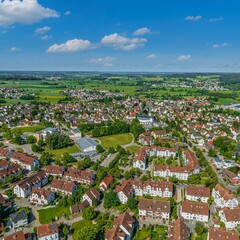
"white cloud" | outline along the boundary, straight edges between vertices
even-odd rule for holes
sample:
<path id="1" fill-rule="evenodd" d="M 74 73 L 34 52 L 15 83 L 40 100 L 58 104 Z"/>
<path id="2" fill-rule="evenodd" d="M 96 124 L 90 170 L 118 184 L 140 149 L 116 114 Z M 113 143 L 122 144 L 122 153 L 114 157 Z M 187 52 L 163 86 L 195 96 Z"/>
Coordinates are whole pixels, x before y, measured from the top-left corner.
<path id="1" fill-rule="evenodd" d="M 178 57 L 178 60 L 181 61 L 186 61 L 190 59 L 191 57 L 191 55 L 182 55 Z"/>
<path id="2" fill-rule="evenodd" d="M 224 21 L 224 18 L 222 17 L 218 17 L 220 18 L 212 18 L 207 21 L 212 22 Z"/>
<path id="3" fill-rule="evenodd" d="M 222 44 L 214 44 L 213 43 L 212 48 L 218 48 L 230 46 L 229 45 L 228 43 L 224 43 Z"/>
<path id="4" fill-rule="evenodd" d="M 12 52 L 16 52 L 21 51 L 21 49 L 16 47 L 11 47 L 9 51 Z"/>
<path id="5" fill-rule="evenodd" d="M 111 47 L 127 51 L 135 49 L 139 47 L 143 47 L 147 41 L 147 39 L 143 38 L 128 38 L 124 36 L 122 36 L 117 33 L 114 33 L 103 37 L 101 41 L 102 44 L 107 47 Z"/>
<path id="6" fill-rule="evenodd" d="M 51 27 L 47 26 L 45 26 L 41 28 L 37 28 L 35 31 L 35 34 L 40 34 L 41 35 L 46 33 L 47 32 L 51 30 Z"/>
<path id="7" fill-rule="evenodd" d="M 200 15 L 196 16 L 189 16 L 185 17 L 185 20 L 190 21 L 197 21 L 202 19 L 202 16 Z"/>
<path id="8" fill-rule="evenodd" d="M 66 16 L 70 15 L 72 13 L 69 11 L 67 11 L 63 14 Z"/>
<path id="9" fill-rule="evenodd" d="M 157 55 L 155 54 L 151 54 L 146 57 L 148 59 L 156 59 L 157 57 Z"/>
<path id="10" fill-rule="evenodd" d="M 116 61 L 116 58 L 111 57 L 107 56 L 108 57 L 100 58 L 94 58 L 89 60 L 89 63 L 97 65 L 106 66 L 104 67 L 109 67 L 113 66 L 115 61 Z"/>
<path id="11" fill-rule="evenodd" d="M 45 35 L 41 37 L 41 41 L 42 39 L 44 41 L 49 39 L 50 38 L 52 37 L 48 35 Z"/>
<path id="12" fill-rule="evenodd" d="M 143 35 L 151 33 L 151 30 L 149 28 L 145 27 L 138 29 L 135 31 L 133 33 L 134 36 Z"/>
<path id="13" fill-rule="evenodd" d="M 55 18 L 59 17 L 59 15 L 56 11 L 52 9 L 46 8 L 40 5 L 37 0 L 1 0 L 0 3 L 0 25 L 5 26 L 11 25 L 17 23 L 26 24 L 30 24 L 41 21 L 42 19 L 49 18 Z"/>
<path id="14" fill-rule="evenodd" d="M 74 52 L 81 51 L 94 48 L 94 46 L 89 40 L 75 39 L 71 39 L 73 40 L 69 40 L 65 43 L 61 44 L 55 44 L 49 47 L 47 51 L 48 52 L 52 53 L 65 52 Z"/>

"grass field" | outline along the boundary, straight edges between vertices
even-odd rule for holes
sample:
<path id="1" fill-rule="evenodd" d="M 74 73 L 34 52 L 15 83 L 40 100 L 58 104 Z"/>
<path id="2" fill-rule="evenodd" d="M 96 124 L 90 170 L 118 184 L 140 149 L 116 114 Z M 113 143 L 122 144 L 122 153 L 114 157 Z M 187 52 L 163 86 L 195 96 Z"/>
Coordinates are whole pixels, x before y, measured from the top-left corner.
<path id="1" fill-rule="evenodd" d="M 77 239 L 76 234 L 77 236 L 77 231 L 81 229 L 86 226 L 90 226 L 93 225 L 92 221 L 88 220 L 81 220 L 83 221 L 76 222 L 72 224 L 73 234 L 73 240 L 76 240 Z"/>
<path id="2" fill-rule="evenodd" d="M 18 131 L 20 131 L 22 134 L 27 132 L 29 133 L 33 133 L 41 130 L 45 128 L 44 127 L 43 125 L 34 125 L 36 126 L 21 127 L 14 128 L 12 131 L 14 133 Z"/>
<path id="3" fill-rule="evenodd" d="M 44 209 L 38 210 L 39 216 L 39 220 L 41 224 L 44 224 L 51 223 L 54 218 L 55 220 L 55 217 L 62 218 L 63 214 L 66 214 L 66 218 L 69 218 L 70 212 L 69 207 L 65 207 L 67 208 L 56 206 L 58 207 Z"/>
<path id="4" fill-rule="evenodd" d="M 55 158 L 60 159 L 63 154 L 66 153 L 72 154 L 73 153 L 81 152 L 81 150 L 77 147 L 78 146 L 74 144 L 74 145 L 71 146 L 66 148 L 59 149 L 53 150 L 48 150 L 47 148 L 47 152 L 51 153 L 53 154 Z"/>
<path id="5" fill-rule="evenodd" d="M 131 153 L 136 153 L 140 148 L 140 146 L 129 146 L 131 147 L 127 147 L 127 150 Z"/>
<path id="6" fill-rule="evenodd" d="M 110 147 L 114 147 L 114 148 L 118 145 L 123 145 L 131 143 L 132 139 L 132 138 L 131 134 L 128 133 L 124 134 L 120 134 L 108 136 L 102 137 L 98 139 L 101 141 L 101 144 L 104 148 L 109 149 Z"/>

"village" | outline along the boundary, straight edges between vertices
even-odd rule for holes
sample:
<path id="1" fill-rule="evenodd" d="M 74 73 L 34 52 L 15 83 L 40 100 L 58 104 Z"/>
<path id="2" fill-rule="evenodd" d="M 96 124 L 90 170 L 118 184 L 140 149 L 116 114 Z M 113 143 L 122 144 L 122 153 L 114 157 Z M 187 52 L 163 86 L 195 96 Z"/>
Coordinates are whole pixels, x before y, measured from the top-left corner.
<path id="1" fill-rule="evenodd" d="M 154 239 L 216 239 L 220 235 L 232 240 L 239 239 L 240 219 L 240 116 L 239 112 L 222 108 L 211 103 L 206 98 L 189 98 L 178 100 L 157 100 L 127 96 L 117 93 L 99 92 L 85 91 L 71 92 L 71 97 L 82 101 L 52 104 L 48 103 L 4 105 L 0 106 L 1 143 L 0 152 L 0 177 L 1 231 L 4 240 L 17 239 L 75 239 L 88 233 L 94 239 L 143 239 L 150 231 Z M 111 97 L 111 101 L 101 101 Z"/>

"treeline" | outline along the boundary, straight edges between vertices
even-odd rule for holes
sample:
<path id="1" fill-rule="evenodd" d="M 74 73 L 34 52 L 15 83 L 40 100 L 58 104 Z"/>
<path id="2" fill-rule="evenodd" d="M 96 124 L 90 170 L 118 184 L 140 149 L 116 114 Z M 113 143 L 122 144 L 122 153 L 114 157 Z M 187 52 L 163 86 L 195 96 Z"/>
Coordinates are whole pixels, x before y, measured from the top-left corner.
<path id="1" fill-rule="evenodd" d="M 240 90 L 240 74 L 236 73 L 234 74 L 225 74 L 221 75 L 219 79 L 220 81 L 220 85 L 224 87 L 228 88 L 232 90 Z"/>

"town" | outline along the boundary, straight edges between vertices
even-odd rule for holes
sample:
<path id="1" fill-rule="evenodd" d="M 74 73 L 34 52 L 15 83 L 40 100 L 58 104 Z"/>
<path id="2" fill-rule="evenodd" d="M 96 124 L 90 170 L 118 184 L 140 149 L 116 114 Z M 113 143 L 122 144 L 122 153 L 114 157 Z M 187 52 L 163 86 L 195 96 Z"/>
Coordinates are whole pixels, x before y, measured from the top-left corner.
<path id="1" fill-rule="evenodd" d="M 0 89 L 4 99 L 12 96 L 18 100 L 10 104 L 3 101 L 0 106 L 0 233 L 4 240 L 21 239 L 50 239 L 54 240 L 65 239 L 143 240 L 148 239 L 192 240 L 239 239 L 240 225 L 240 110 L 226 107 L 205 96 L 183 97 L 176 99 L 172 97 L 159 99 L 154 96 L 145 97 L 129 94 L 123 91 L 90 88 L 78 89 L 68 85 L 62 93 L 64 98 L 57 102 L 37 97 L 39 92 L 21 90 L 5 87 Z M 217 89 L 210 79 L 203 88 Z M 178 90 L 181 86 L 168 84 Z M 28 102 L 18 102 L 19 98 Z"/>

